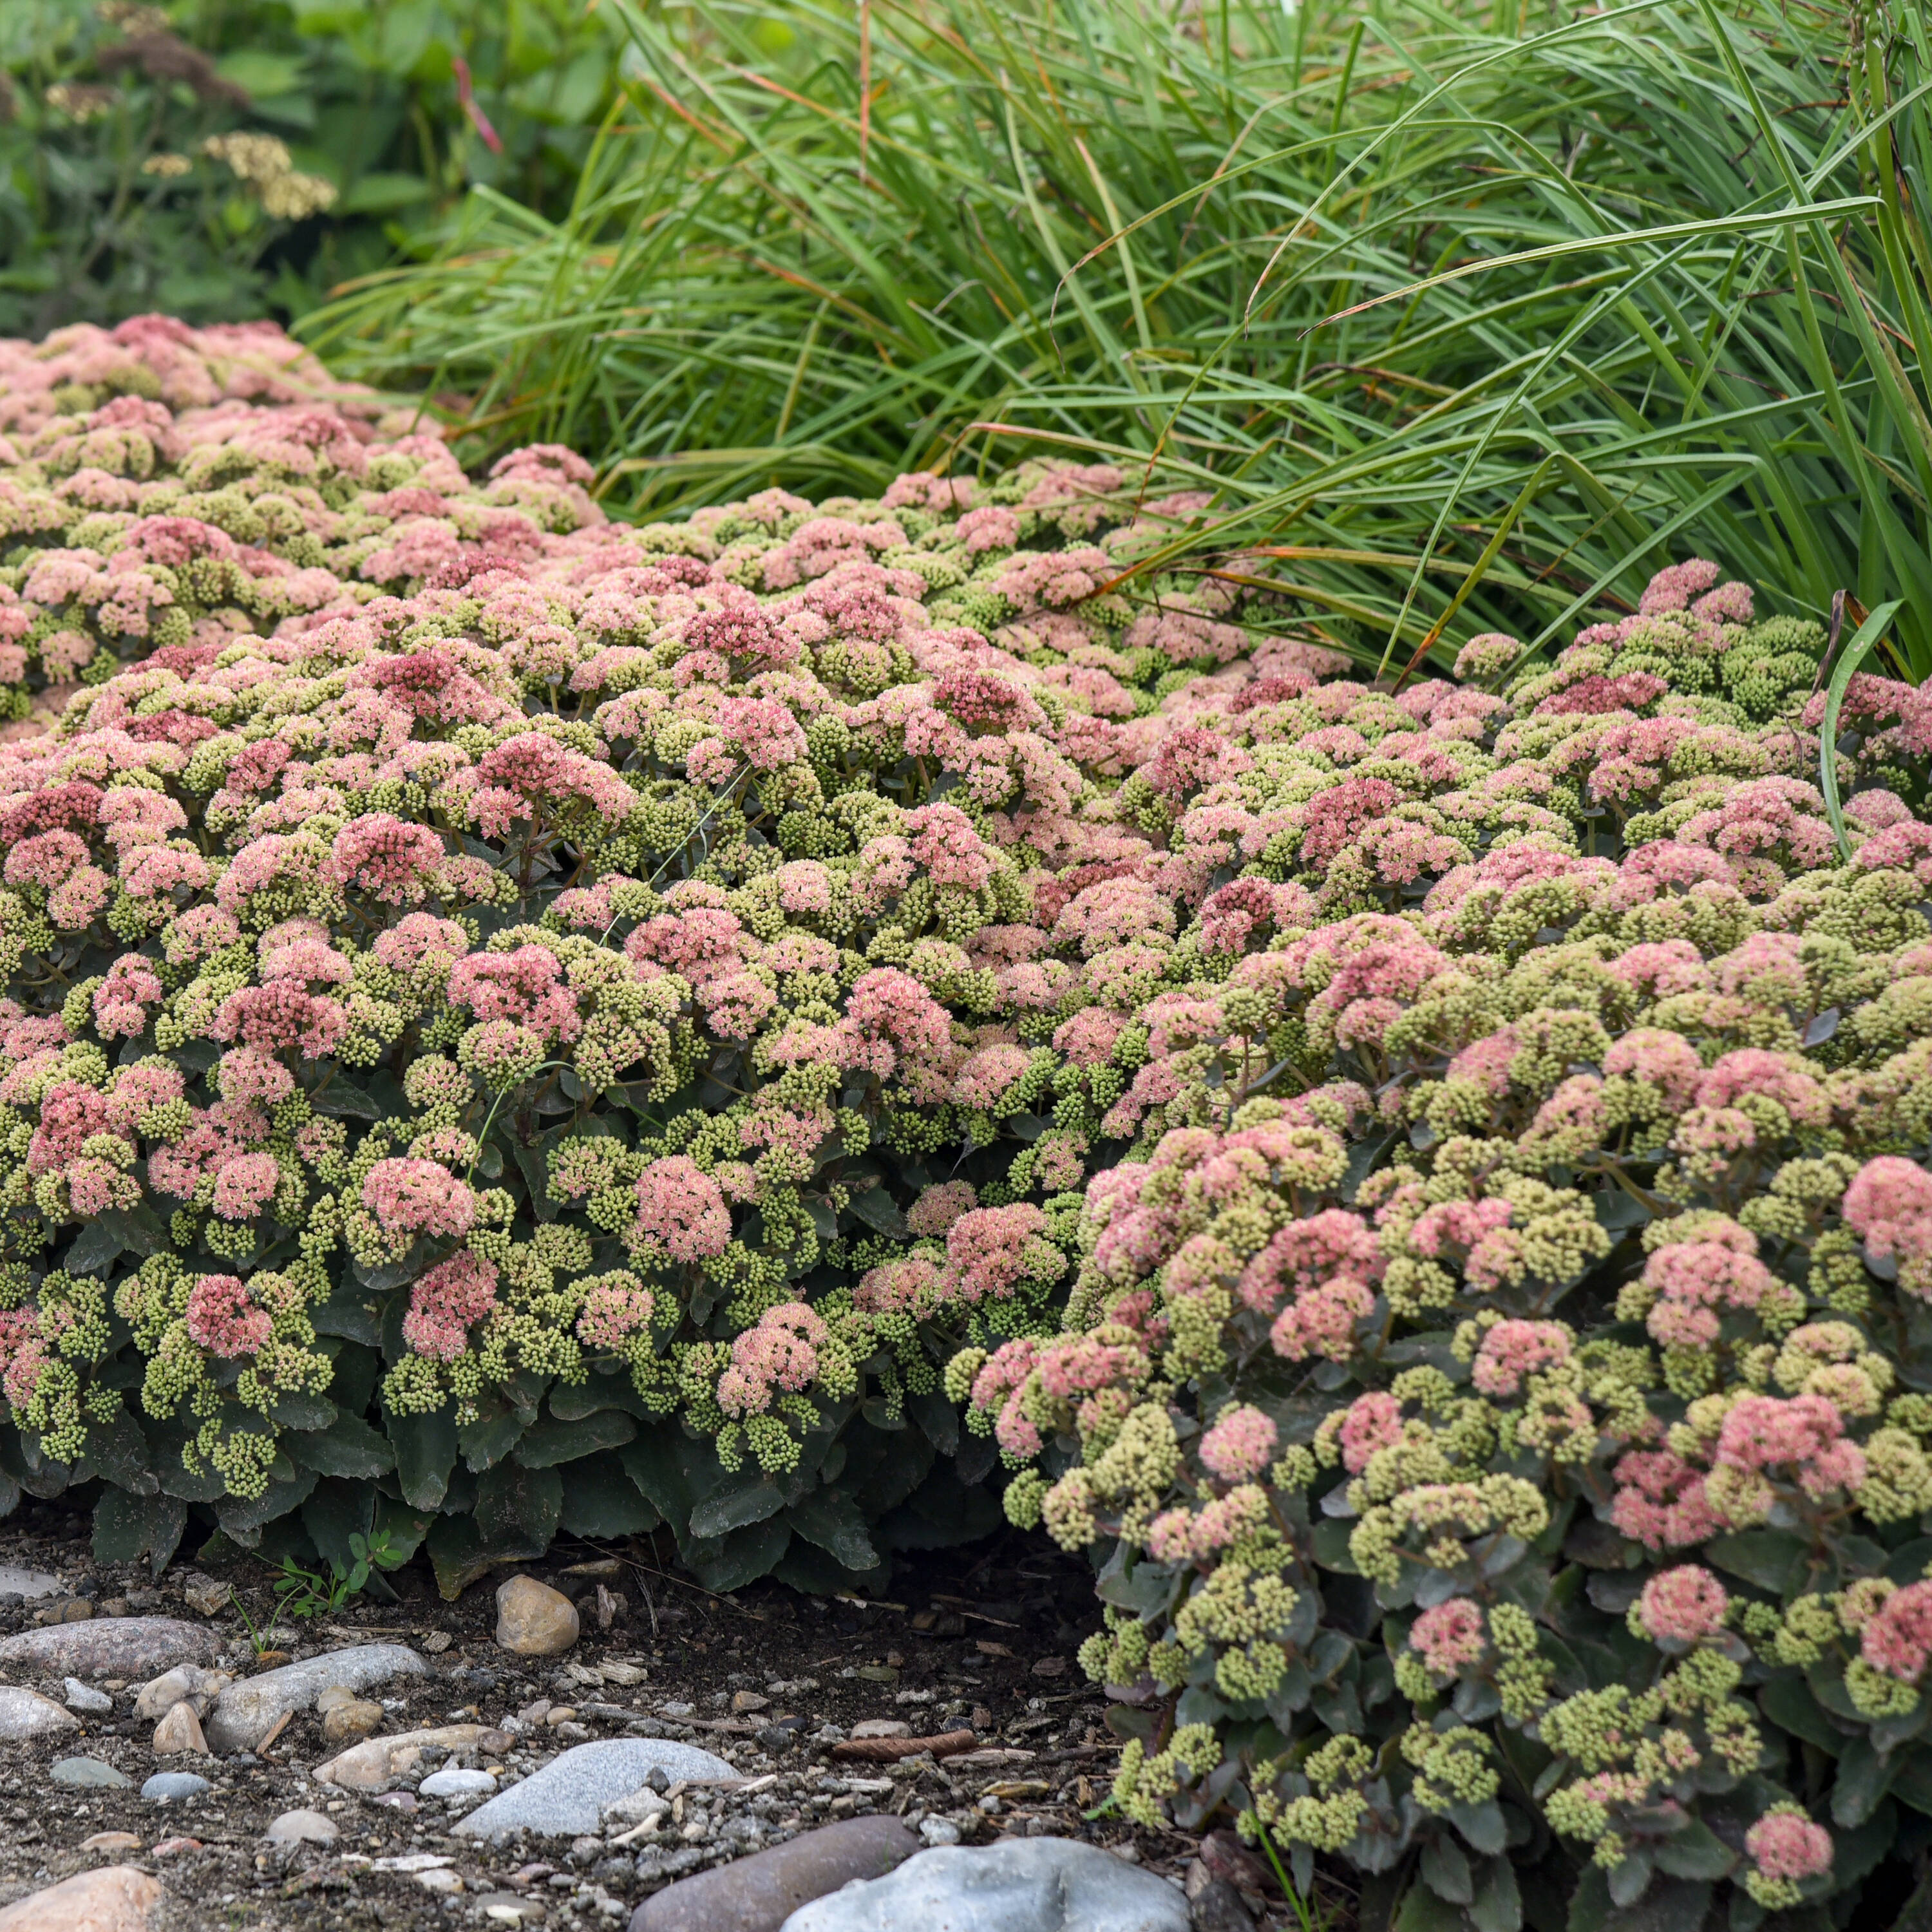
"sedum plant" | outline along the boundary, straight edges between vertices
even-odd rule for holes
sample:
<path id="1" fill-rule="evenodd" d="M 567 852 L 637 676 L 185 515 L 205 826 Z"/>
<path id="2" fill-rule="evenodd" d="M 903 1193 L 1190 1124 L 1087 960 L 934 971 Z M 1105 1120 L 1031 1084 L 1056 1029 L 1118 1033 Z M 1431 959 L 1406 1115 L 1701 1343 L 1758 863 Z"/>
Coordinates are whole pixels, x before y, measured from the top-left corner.
<path id="1" fill-rule="evenodd" d="M 587 494 L 589 466 L 554 446 L 518 452 L 472 484 L 443 446 L 262 328 L 194 330 L 152 316 L 0 349 L 0 670 L 16 713 L 58 712 L 55 730 L 0 746 L 0 947 L 9 978 L 0 1024 L 0 1369 L 14 1427 L 0 1448 L 8 1491 L 103 1481 L 102 1548 L 167 1556 L 195 1512 L 273 1556 L 346 1562 L 352 1535 L 427 1544 L 447 1588 L 565 1530 L 616 1535 L 669 1520 L 695 1570 L 716 1589 L 772 1570 L 808 1587 L 881 1582 L 891 1550 L 978 1534 L 998 1520 L 990 1442 L 961 1434 L 938 1372 L 957 1348 L 1053 1329 L 1070 1278 L 1083 1181 L 1123 1144 L 1109 1125 L 1140 1050 L 1124 1018 L 1160 982 L 1174 919 L 1102 803 L 1166 735 L 1187 674 L 1248 651 L 1231 598 L 1210 586 L 1153 616 L 1100 590 L 1120 558 L 1165 538 L 1198 503 L 1136 504 L 1112 471 L 1030 470 L 992 488 L 909 476 L 877 502 L 812 505 L 777 492 L 674 526 L 613 526 Z"/>
<path id="2" fill-rule="evenodd" d="M 1019 1468 L 1006 1508 L 1095 1561 L 1107 1627 L 1082 1652 L 1126 1740 L 1114 1795 L 1131 1818 L 1196 1830 L 1228 1810 L 1306 1887 L 1321 1855 L 1359 1875 L 1365 1921 L 1417 1932 L 1790 1923 L 1844 1923 L 1876 1864 L 1932 1837 L 1932 1120 L 1928 708 L 1918 691 L 1854 677 L 1833 773 L 1847 800 L 1842 854 L 1816 783 L 1820 632 L 1784 618 L 1754 622 L 1748 591 L 1696 562 L 1660 573 L 1637 610 L 1534 665 L 1506 638 L 1470 641 L 1452 685 L 1257 680 L 1230 694 L 1207 767 L 1164 789 L 1144 766 L 1117 796 L 1168 852 L 1213 850 L 1226 868 L 1174 946 L 1198 962 L 1141 1010 L 1148 1054 L 1121 1103 L 1136 1144 L 1088 1187 L 1065 1330 L 956 1357 L 946 1387 Z"/>
<path id="3" fill-rule="evenodd" d="M 1868 1874 L 1932 1834 L 1924 1675 L 1932 1659 L 1931 1094 L 1932 829 L 1922 820 L 1932 712 L 1904 685 L 1843 674 L 1826 803 L 1819 627 L 1754 615 L 1750 591 L 1694 560 L 1549 659 L 1479 635 L 1444 680 L 1364 681 L 1341 644 L 1228 577 L 1117 580 L 1204 507 L 1139 495 L 1110 468 L 1033 466 L 993 484 L 911 475 L 868 502 L 764 494 L 670 525 L 608 523 L 580 458 L 544 446 L 470 480 L 442 445 L 262 331 L 194 332 L 155 319 L 0 350 L 0 664 L 26 721 L 0 746 L 0 1145 L 1 1496 L 89 1484 L 102 1550 L 166 1559 L 194 1519 L 298 1566 L 425 1545 L 447 1589 L 552 1537 L 669 1527 L 706 1582 L 878 1583 L 894 1550 L 985 1528 L 997 1464 L 1009 1516 L 1092 1556 L 1106 1622 L 1082 1660 L 1114 1694 L 1124 1811 L 1193 1830 L 1227 1813 L 1306 1886 L 1318 1855 L 1354 1868 L 1367 1922 L 1413 1932 L 1674 1932 L 1846 1918 Z"/>

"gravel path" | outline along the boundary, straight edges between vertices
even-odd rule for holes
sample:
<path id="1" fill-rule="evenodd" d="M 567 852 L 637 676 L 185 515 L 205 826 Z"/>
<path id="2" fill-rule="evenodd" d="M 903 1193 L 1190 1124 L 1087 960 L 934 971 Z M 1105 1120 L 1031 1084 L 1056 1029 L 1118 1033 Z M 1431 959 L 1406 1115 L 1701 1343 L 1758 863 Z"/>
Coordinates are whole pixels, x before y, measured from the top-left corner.
<path id="1" fill-rule="evenodd" d="M 528 1571 L 574 1599 L 583 1634 L 563 1656 L 520 1657 L 495 1642 L 496 1577 L 444 1604 L 423 1570 L 398 1574 L 399 1604 L 363 1605 L 273 1629 L 274 1646 L 298 1660 L 375 1641 L 407 1645 L 426 1658 L 430 1673 L 371 1688 L 382 1734 L 460 1724 L 488 1726 L 478 1745 L 427 1750 L 395 1790 L 380 1795 L 337 1790 L 310 1774 L 350 1740 L 326 1741 L 316 1712 L 300 1713 L 258 1754 L 156 1758 L 152 1720 L 134 1716 L 134 1682 L 97 1675 L 85 1686 L 113 1700 L 74 1731 L 0 1747 L 0 1906 L 98 1863 L 134 1864 L 159 1877 L 168 1892 L 157 1928 L 414 1928 L 471 1923 L 611 1928 L 670 1880 L 844 1816 L 896 1813 L 934 1844 L 1056 1833 L 1112 1846 L 1178 1882 L 1198 1848 L 1190 1840 L 1131 1834 L 1117 1820 L 1082 1820 L 1105 1793 L 1117 1743 L 1103 1725 L 1103 1701 L 1072 1661 L 1076 1643 L 1095 1623 L 1090 1577 L 1034 1541 L 1012 1536 L 902 1569 L 890 1607 L 805 1598 L 768 1586 L 721 1600 L 666 1574 L 659 1554 L 641 1541 L 607 1551 L 565 1545 Z M 580 1742 L 640 1736 L 682 1741 L 716 1754 L 745 1781 L 735 1787 L 670 1790 L 670 1812 L 641 1838 L 616 1823 L 600 1835 L 484 1842 L 452 1833 L 476 1796 L 421 1796 L 412 1788 L 426 1774 L 482 1768 L 504 1789 Z M 49 1504 L 30 1504 L 0 1529 L 0 1564 L 58 1580 L 54 1594 L 23 1600 L 0 1567 L 0 1636 L 61 1619 L 169 1615 L 206 1626 L 237 1676 L 260 1669 L 224 1582 L 261 1625 L 274 1612 L 268 1571 L 252 1560 L 180 1559 L 161 1580 L 93 1564 L 81 1519 Z M 930 1736 L 970 1729 L 976 1747 L 962 1755 L 856 1763 L 834 1754 L 856 1726 Z M 200 1798 L 155 1804 L 139 1789 L 156 1771 L 198 1772 L 212 1788 Z M 329 1843 L 270 1843 L 271 1822 L 294 1810 L 316 1812 L 338 1834 Z M 54 1765 L 75 1756 L 98 1760 L 127 1775 L 125 1788 L 78 1787 L 54 1780 Z M 14 1665 L 0 1679 L 64 1700 L 64 1684 Z"/>

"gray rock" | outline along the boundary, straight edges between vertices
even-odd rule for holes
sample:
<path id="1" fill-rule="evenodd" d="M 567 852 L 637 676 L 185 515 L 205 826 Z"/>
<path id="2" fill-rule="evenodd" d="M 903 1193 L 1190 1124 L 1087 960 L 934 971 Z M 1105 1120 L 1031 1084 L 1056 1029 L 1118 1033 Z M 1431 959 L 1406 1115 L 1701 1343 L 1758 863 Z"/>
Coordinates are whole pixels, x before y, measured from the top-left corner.
<path id="1" fill-rule="evenodd" d="M 920 1850 L 919 1838 L 897 1817 L 874 1815 L 832 1823 L 760 1852 L 682 1880 L 646 1900 L 632 1916 L 630 1932 L 775 1932 L 801 1906 L 855 1881 L 878 1879 Z"/>
<path id="2" fill-rule="evenodd" d="M 1214 1877 L 1197 1891 L 1190 1902 L 1192 1932 L 1253 1932 L 1254 1922 L 1236 1888 L 1224 1880 Z"/>
<path id="3" fill-rule="evenodd" d="M 131 1681 L 148 1678 L 182 1664 L 211 1664 L 219 1649 L 219 1633 L 202 1625 L 166 1617 L 104 1618 L 26 1630 L 0 1642 L 0 1665 L 14 1666 L 40 1676 L 98 1678 L 111 1676 Z"/>
<path id="4" fill-rule="evenodd" d="M 430 1667 L 415 1652 L 398 1644 L 357 1646 L 298 1663 L 292 1664 L 232 1684 L 218 1698 L 204 1728 L 210 1749 L 220 1754 L 255 1748 L 285 1713 L 310 1708 L 322 1691 L 334 1684 L 358 1692 L 403 1675 L 428 1676 Z"/>
<path id="5" fill-rule="evenodd" d="M 204 1796 L 213 1789 L 208 1780 L 189 1772 L 171 1772 L 154 1774 L 142 1785 L 140 1796 L 148 1801 L 180 1801 Z"/>
<path id="6" fill-rule="evenodd" d="M 79 1720 L 62 1706 L 37 1693 L 18 1687 L 0 1684 L 0 1741 L 18 1742 L 54 1732 L 79 1729 Z"/>
<path id="7" fill-rule="evenodd" d="M 190 1702 L 198 1717 L 206 1717 L 218 1694 L 233 1681 L 229 1674 L 188 1664 L 170 1670 L 140 1686 L 134 1708 L 135 1718 L 152 1721 L 164 1717 L 178 1702 Z"/>
<path id="8" fill-rule="evenodd" d="M 522 1828 L 546 1835 L 572 1837 L 597 1831 L 604 1807 L 643 1786 L 652 1769 L 662 1769 L 670 1780 L 733 1779 L 739 1774 L 728 1762 L 695 1747 L 661 1740 L 636 1738 L 602 1741 L 578 1746 L 562 1754 L 529 1778 L 479 1807 L 453 1827 L 458 1834 L 480 1838 Z"/>
<path id="9" fill-rule="evenodd" d="M 794 1912 L 784 1922 L 782 1932 L 897 1932 L 910 1925 L 931 1932 L 1190 1932 L 1188 1903 L 1174 1887 L 1090 1845 L 1061 1838 L 1007 1840 L 982 1850 L 950 1846 L 920 1852 L 884 1877 L 824 1896 Z"/>
<path id="10" fill-rule="evenodd" d="M 74 1756 L 58 1760 L 52 1766 L 50 1774 L 53 1781 L 62 1785 L 82 1787 L 124 1788 L 131 1786 L 132 1780 L 118 1769 L 100 1760 L 85 1756 Z"/>
<path id="11" fill-rule="evenodd" d="M 286 1844 L 306 1843 L 326 1844 L 333 1842 L 340 1834 L 340 1827 L 327 1816 L 309 1809 L 295 1809 L 278 1815 L 267 1827 L 265 1835 L 271 1843 Z"/>
<path id="12" fill-rule="evenodd" d="M 497 1790 L 497 1780 L 485 1771 L 452 1767 L 434 1772 L 423 1778 L 417 1787 L 420 1796 L 434 1798 L 470 1797 L 493 1794 Z"/>
<path id="13" fill-rule="evenodd" d="M 951 1819 L 932 1815 L 922 1820 L 920 1827 L 920 1834 L 926 1846 L 933 1848 L 958 1844 L 962 1836 L 961 1827 Z"/>
<path id="14" fill-rule="evenodd" d="M 113 1700 L 108 1694 L 86 1685 L 70 1676 L 64 1682 L 63 1702 L 70 1710 L 87 1715 L 103 1716 L 112 1714 Z"/>
<path id="15" fill-rule="evenodd" d="M 0 1594 L 16 1594 L 27 1599 L 38 1598 L 56 1594 L 62 1587 L 59 1580 L 49 1574 L 0 1562 Z"/>

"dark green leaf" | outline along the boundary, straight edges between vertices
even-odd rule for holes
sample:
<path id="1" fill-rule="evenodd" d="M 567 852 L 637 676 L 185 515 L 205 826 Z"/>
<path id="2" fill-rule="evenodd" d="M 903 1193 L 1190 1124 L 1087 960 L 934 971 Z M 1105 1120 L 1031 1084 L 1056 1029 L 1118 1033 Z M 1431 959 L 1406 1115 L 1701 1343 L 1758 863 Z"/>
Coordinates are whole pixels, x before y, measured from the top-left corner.
<path id="1" fill-rule="evenodd" d="M 366 1537 L 373 1525 L 376 1492 L 373 1481 L 356 1481 L 330 1477 L 320 1482 L 302 1508 L 302 1521 L 322 1560 L 339 1572 L 350 1570 L 356 1560 L 350 1539 Z"/>
<path id="2" fill-rule="evenodd" d="M 108 1209 L 99 1218 L 102 1226 L 120 1246 L 146 1258 L 172 1250 L 168 1226 L 152 1209 L 142 1202 L 128 1209 Z"/>
<path id="3" fill-rule="evenodd" d="M 1321 1568 L 1345 1575 L 1360 1574 L 1349 1551 L 1349 1540 L 1354 1525 L 1348 1521 L 1328 1519 L 1317 1523 L 1312 1530 L 1312 1546 L 1315 1561 Z"/>
<path id="4" fill-rule="evenodd" d="M 682 1546 L 685 1560 L 703 1587 L 722 1594 L 734 1591 L 770 1573 L 782 1558 L 790 1540 L 790 1531 L 782 1516 L 775 1516 L 762 1522 L 750 1524 L 721 1538 L 694 1541 Z"/>
<path id="5" fill-rule="evenodd" d="M 1836 1756 L 1846 1741 L 1846 1733 L 1833 1725 L 1800 1673 L 1782 1672 L 1767 1681 L 1759 1693 L 1759 1702 L 1766 1717 L 1783 1730 Z"/>
<path id="6" fill-rule="evenodd" d="M 1694 1818 L 1683 1828 L 1655 1842 L 1652 1852 L 1659 1871 L 1682 1879 L 1716 1880 L 1728 1875 L 1737 1863 L 1736 1856 L 1700 1820 Z"/>
<path id="7" fill-rule="evenodd" d="M 1507 1837 L 1505 1823 L 1500 1806 L 1492 1798 L 1478 1804 L 1457 1804 L 1450 1807 L 1446 1814 L 1473 1849 L 1486 1856 L 1495 1856 L 1504 1852 Z"/>
<path id="8" fill-rule="evenodd" d="M 478 1474 L 500 1464 L 521 1439 L 530 1423 L 526 1414 L 516 1408 L 506 1406 L 483 1412 L 476 1421 L 458 1426 L 458 1441 L 467 1466 Z"/>
<path id="9" fill-rule="evenodd" d="M 551 1390 L 549 1398 L 550 1414 L 559 1421 L 575 1421 L 600 1412 L 619 1410 L 632 1417 L 660 1421 L 638 1394 L 627 1374 L 620 1376 L 593 1375 L 583 1384 L 558 1384 Z"/>
<path id="10" fill-rule="evenodd" d="M 850 1211 L 860 1220 L 878 1232 L 897 1240 L 909 1240 L 911 1232 L 898 1208 L 884 1188 L 875 1186 L 851 1200 Z"/>
<path id="11" fill-rule="evenodd" d="M 1481 1868 L 1469 1916 L 1478 1932 L 1520 1932 L 1523 1916 L 1522 1905 L 1514 1868 L 1507 1856 L 1488 1858 Z"/>
<path id="12" fill-rule="evenodd" d="M 374 1478 L 396 1466 L 396 1450 L 389 1440 L 363 1419 L 345 1412 L 340 1412 L 328 1428 L 314 1431 L 286 1432 L 280 1438 L 292 1462 L 334 1478 Z"/>
<path id="13" fill-rule="evenodd" d="M 70 1245 L 62 1264 L 68 1272 L 76 1276 L 101 1274 L 123 1250 L 118 1234 L 101 1218 L 84 1225 Z"/>
<path id="14" fill-rule="evenodd" d="M 244 1548 L 253 1548 L 259 1540 L 262 1527 L 275 1519 L 293 1514 L 312 1492 L 319 1478 L 313 1471 L 301 1471 L 289 1479 L 270 1481 L 262 1496 L 250 1499 L 225 1498 L 214 1504 L 216 1517 L 224 1533 Z"/>
<path id="15" fill-rule="evenodd" d="M 374 1096 L 337 1075 L 322 1090 L 309 1096 L 310 1106 L 318 1114 L 338 1118 L 353 1118 L 374 1121 L 382 1118 L 384 1109 Z"/>
<path id="16" fill-rule="evenodd" d="M 1804 1575 L 1809 1546 L 1804 1540 L 1787 1532 L 1756 1529 L 1714 1538 L 1705 1546 L 1703 1553 L 1709 1562 L 1763 1588 L 1780 1595 L 1796 1588 Z"/>
<path id="17" fill-rule="evenodd" d="M 783 1507 L 784 1496 L 775 1483 L 756 1468 L 748 1468 L 704 1497 L 691 1510 L 688 1522 L 689 1533 L 694 1539 L 709 1540 L 722 1537 L 746 1526 L 763 1522 Z"/>
<path id="18" fill-rule="evenodd" d="M 961 1437 L 958 1412 L 939 1390 L 934 1390 L 908 1396 L 907 1408 L 939 1455 L 950 1457 L 956 1455 Z"/>
<path id="19" fill-rule="evenodd" d="M 871 1570 L 879 1559 L 868 1534 L 865 1518 L 850 1497 L 837 1489 L 821 1489 L 808 1494 L 792 1506 L 788 1514 L 790 1526 L 796 1532 L 827 1551 L 843 1566 L 854 1571 Z"/>
<path id="20" fill-rule="evenodd" d="M 566 1533 L 582 1537 L 611 1538 L 647 1533 L 660 1525 L 660 1514 L 631 1479 L 618 1455 L 604 1451 L 572 1464 L 566 1473 L 560 1527 Z"/>
<path id="21" fill-rule="evenodd" d="M 398 1478 L 405 1500 L 416 1509 L 437 1510 L 443 1502 L 458 1454 L 457 1431 L 452 1414 L 447 1409 L 425 1415 L 398 1416 L 386 1409 L 382 1412 L 385 1430 L 395 1454 Z"/>
<path id="22" fill-rule="evenodd" d="M 514 1449 L 515 1460 L 527 1467 L 546 1467 L 571 1462 L 600 1450 L 619 1448 L 632 1440 L 638 1432 L 632 1417 L 616 1409 L 606 1408 L 572 1420 L 542 1420 L 524 1432 Z"/>
<path id="23" fill-rule="evenodd" d="M 94 1511 L 93 1552 L 97 1562 L 126 1564 L 148 1556 L 153 1574 L 158 1577 L 166 1568 L 178 1547 L 186 1527 L 187 1509 L 182 1500 L 163 1493 L 139 1497 L 121 1489 L 109 1488 L 103 1493 Z"/>
<path id="24" fill-rule="evenodd" d="M 474 1519 L 466 1516 L 438 1516 L 430 1526 L 426 1544 L 441 1596 L 446 1600 L 454 1601 L 470 1583 L 489 1573 L 494 1559 L 483 1548 L 482 1537 Z"/>
<path id="25" fill-rule="evenodd" d="M 502 1463 L 478 1475 L 475 1518 L 484 1548 L 499 1557 L 534 1558 L 543 1555 L 556 1532 L 562 1509 L 562 1479 L 554 1468 L 531 1469 L 514 1463 Z"/>
<path id="26" fill-rule="evenodd" d="M 1864 1736 L 1849 1738 L 1840 1756 L 1832 1791 L 1832 1811 L 1834 1823 L 1851 1828 L 1866 1822 L 1885 1794 L 1897 1766 L 1896 1761 L 1880 1757 Z"/>
<path id="27" fill-rule="evenodd" d="M 125 1408 L 118 1408 L 109 1423 L 93 1422 L 89 1424 L 86 1462 L 96 1472 L 119 1487 L 141 1496 L 153 1496 L 160 1491 L 160 1479 L 151 1466 L 149 1444 L 139 1426 Z"/>
<path id="28" fill-rule="evenodd" d="M 1467 1856 L 1448 1835 L 1438 1832 L 1425 1843 L 1420 1856 L 1420 1871 L 1423 1879 L 1438 1898 L 1460 1905 L 1468 1905 L 1474 1898 L 1474 1879 Z"/>
<path id="29" fill-rule="evenodd" d="M 1442 1899 L 1428 1885 L 1420 1881 L 1411 1883 L 1392 1919 L 1392 1932 L 1463 1932 L 1463 1917 L 1460 1906 Z"/>
<path id="30" fill-rule="evenodd" d="M 297 1390 L 286 1392 L 278 1396 L 269 1411 L 269 1419 L 284 1430 L 314 1431 L 328 1429 L 338 1414 L 337 1404 L 323 1396 Z"/>

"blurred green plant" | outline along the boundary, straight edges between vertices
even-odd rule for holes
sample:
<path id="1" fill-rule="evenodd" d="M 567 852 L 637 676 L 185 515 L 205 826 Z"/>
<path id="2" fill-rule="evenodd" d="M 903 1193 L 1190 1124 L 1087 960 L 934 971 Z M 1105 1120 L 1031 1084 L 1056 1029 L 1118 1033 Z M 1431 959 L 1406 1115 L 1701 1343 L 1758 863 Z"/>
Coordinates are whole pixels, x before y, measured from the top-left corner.
<path id="1" fill-rule="evenodd" d="M 1213 493 L 1214 512 L 1184 540 L 1196 561 L 1276 588 L 1338 640 L 1397 664 L 1489 628 L 1550 636 L 1589 604 L 1634 599 L 1658 562 L 1700 549 L 1819 616 L 1841 589 L 1870 604 L 1900 593 L 1900 650 L 1918 671 L 1932 662 L 1932 404 L 1927 398 L 1927 29 L 1916 4 L 1840 9 L 1751 0 L 1446 9 L 1418 0 L 1359 4 L 1082 0 L 1019 10 L 996 0 L 799 0 L 783 17 L 730 0 L 646 8 L 613 0 L 631 35 L 625 98 L 592 147 L 570 207 L 554 217 L 479 187 L 422 261 L 370 278 L 312 321 L 309 338 L 350 373 L 473 391 L 472 454 L 533 438 L 563 440 L 599 459 L 605 500 L 635 514 L 733 496 L 766 483 L 871 494 L 896 472 L 1057 452 Z"/>
<path id="2" fill-rule="evenodd" d="M 577 0 L 184 0 L 163 8 L 119 0 L 7 0 L 0 7 L 0 332 L 35 335 L 74 320 L 109 322 L 156 308 L 195 322 L 304 313 L 336 281 L 380 268 L 473 188 L 486 184 L 538 212 L 565 210 L 593 132 L 610 106 L 622 32 L 614 20 Z"/>

